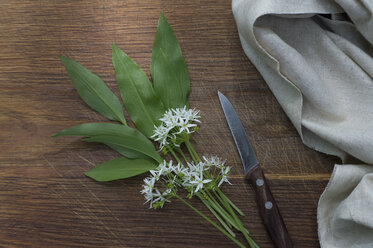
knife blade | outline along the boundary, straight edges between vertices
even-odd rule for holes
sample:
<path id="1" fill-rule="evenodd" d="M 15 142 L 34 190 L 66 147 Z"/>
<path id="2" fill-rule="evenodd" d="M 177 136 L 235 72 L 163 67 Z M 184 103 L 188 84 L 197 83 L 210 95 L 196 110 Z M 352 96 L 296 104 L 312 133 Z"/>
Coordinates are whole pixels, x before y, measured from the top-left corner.
<path id="1" fill-rule="evenodd" d="M 274 244 L 279 248 L 293 248 L 292 243 L 284 222 L 264 176 L 264 175 L 254 151 L 253 147 L 247 137 L 245 130 L 230 101 L 219 91 L 218 92 L 219 99 L 225 116 L 240 156 L 244 168 L 245 178 L 253 187 L 256 193 L 259 210 L 261 216 L 264 224 Z"/>

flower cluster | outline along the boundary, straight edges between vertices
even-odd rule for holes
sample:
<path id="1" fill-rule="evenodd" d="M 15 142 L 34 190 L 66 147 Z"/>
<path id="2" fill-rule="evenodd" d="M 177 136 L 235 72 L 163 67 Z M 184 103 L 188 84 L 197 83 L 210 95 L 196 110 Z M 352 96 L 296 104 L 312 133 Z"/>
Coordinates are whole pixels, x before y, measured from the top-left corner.
<path id="1" fill-rule="evenodd" d="M 231 169 L 229 166 L 225 166 L 225 164 L 226 160 L 222 160 L 218 157 L 217 156 L 213 156 L 209 158 L 206 158 L 204 155 L 203 158 L 206 164 L 212 166 L 214 166 L 220 169 L 220 172 L 218 176 L 219 176 L 220 180 L 218 184 L 218 186 L 219 188 L 222 183 L 226 182 L 230 184 L 231 184 L 228 180 L 228 174 L 230 173 Z"/>
<path id="2" fill-rule="evenodd" d="M 169 162 L 164 161 L 154 170 L 150 171 L 151 175 L 144 179 L 144 184 L 141 192 L 147 201 L 145 203 L 150 202 L 150 207 L 156 208 L 163 207 L 164 203 L 168 201 L 178 192 L 178 188 L 180 187 L 186 190 L 189 198 L 196 194 L 202 193 L 208 190 L 213 190 L 217 187 L 220 187 L 222 183 L 226 182 L 230 184 L 228 180 L 228 175 L 231 170 L 229 166 L 225 166 L 225 161 L 223 161 L 217 157 L 213 157 L 209 158 L 203 157 L 205 161 L 197 163 L 187 163 L 187 167 L 179 163 L 174 166 L 172 160 Z"/>
<path id="3" fill-rule="evenodd" d="M 164 203 L 169 200 L 167 199 L 172 197 L 172 193 L 173 184 L 167 184 L 166 189 L 163 189 L 163 193 L 155 184 L 162 179 L 164 182 L 168 181 L 161 177 L 167 176 L 173 172 L 175 168 L 172 164 L 172 160 L 168 163 L 164 160 L 157 168 L 156 170 L 150 170 L 151 176 L 144 179 L 143 189 L 140 191 L 144 196 L 146 200 L 145 203 L 150 202 L 150 207 L 156 208 L 163 207 Z"/>
<path id="4" fill-rule="evenodd" d="M 160 142 L 160 150 L 167 146 L 179 147 L 181 143 L 188 139 L 190 135 L 198 129 L 197 125 L 200 121 L 199 111 L 195 109 L 187 109 L 184 105 L 184 108 L 172 108 L 165 112 L 164 116 L 160 119 L 161 125 L 155 127 L 154 134 L 150 137 L 155 141 Z"/>

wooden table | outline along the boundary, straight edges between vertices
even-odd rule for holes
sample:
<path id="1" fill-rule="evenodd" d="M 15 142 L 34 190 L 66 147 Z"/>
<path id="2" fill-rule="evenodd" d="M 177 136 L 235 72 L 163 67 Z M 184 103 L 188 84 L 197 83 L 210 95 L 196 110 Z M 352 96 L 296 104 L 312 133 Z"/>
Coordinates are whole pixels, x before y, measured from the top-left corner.
<path id="1" fill-rule="evenodd" d="M 97 74 L 118 94 L 111 59 L 111 45 L 113 41 L 131 56 L 148 74 L 153 40 L 159 14 L 163 9 L 179 40 L 189 68 L 192 92 L 190 96 L 191 106 L 199 108 L 203 115 L 203 122 L 193 141 L 198 151 L 204 154 L 216 154 L 227 159 L 233 170 L 231 178 L 233 186 L 223 188 L 245 213 L 244 223 L 257 243 L 262 247 L 273 247 L 259 216 L 252 188 L 244 182 L 242 166 L 217 98 L 217 90 L 222 91 L 233 102 L 253 144 L 296 247 L 318 247 L 316 212 L 319 197 L 327 183 L 336 159 L 319 153 L 304 146 L 294 128 L 258 72 L 244 54 L 240 44 L 229 0 L 149 1 L 1 1 L 0 30 L 0 241 L 0 247 L 233 247 L 234 244 L 176 199 L 159 211 L 149 210 L 140 193 L 143 176 L 109 183 L 97 183 L 84 176 L 83 172 L 97 164 L 119 155 L 103 145 L 82 143 L 78 138 L 67 137 L 55 139 L 48 137 L 59 130 L 81 123 L 105 121 L 100 115 L 89 109 L 74 89 L 58 57 L 62 55 L 73 58 Z M 202 208 L 197 199 L 192 203 Z"/>

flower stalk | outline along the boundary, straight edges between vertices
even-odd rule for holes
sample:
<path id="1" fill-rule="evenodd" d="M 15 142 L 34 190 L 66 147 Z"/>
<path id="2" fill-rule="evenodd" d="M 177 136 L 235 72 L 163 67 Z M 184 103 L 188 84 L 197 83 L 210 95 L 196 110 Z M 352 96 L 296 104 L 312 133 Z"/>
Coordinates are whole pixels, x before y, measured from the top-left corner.
<path id="1" fill-rule="evenodd" d="M 228 237 L 241 248 L 245 248 L 245 246 L 241 243 L 233 236 L 228 233 L 222 228 L 209 218 L 193 206 L 182 198 L 180 196 L 176 195 L 175 197 L 177 198 L 189 207 L 203 218 L 207 221 L 224 234 Z"/>

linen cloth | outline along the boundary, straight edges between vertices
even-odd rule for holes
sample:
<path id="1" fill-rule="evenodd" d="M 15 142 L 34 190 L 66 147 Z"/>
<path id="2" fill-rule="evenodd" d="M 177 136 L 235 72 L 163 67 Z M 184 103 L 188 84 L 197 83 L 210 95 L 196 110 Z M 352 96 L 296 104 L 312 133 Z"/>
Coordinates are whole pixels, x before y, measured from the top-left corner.
<path id="1" fill-rule="evenodd" d="M 320 245 L 324 248 L 350 248 L 373 247 L 373 57 L 373 0 L 233 0 L 232 7 L 242 45 L 245 53 L 261 74 L 298 132 L 304 144 L 318 151 L 339 156 L 344 163 L 335 167 L 328 185 L 320 198 L 318 208 L 318 226 Z"/>

